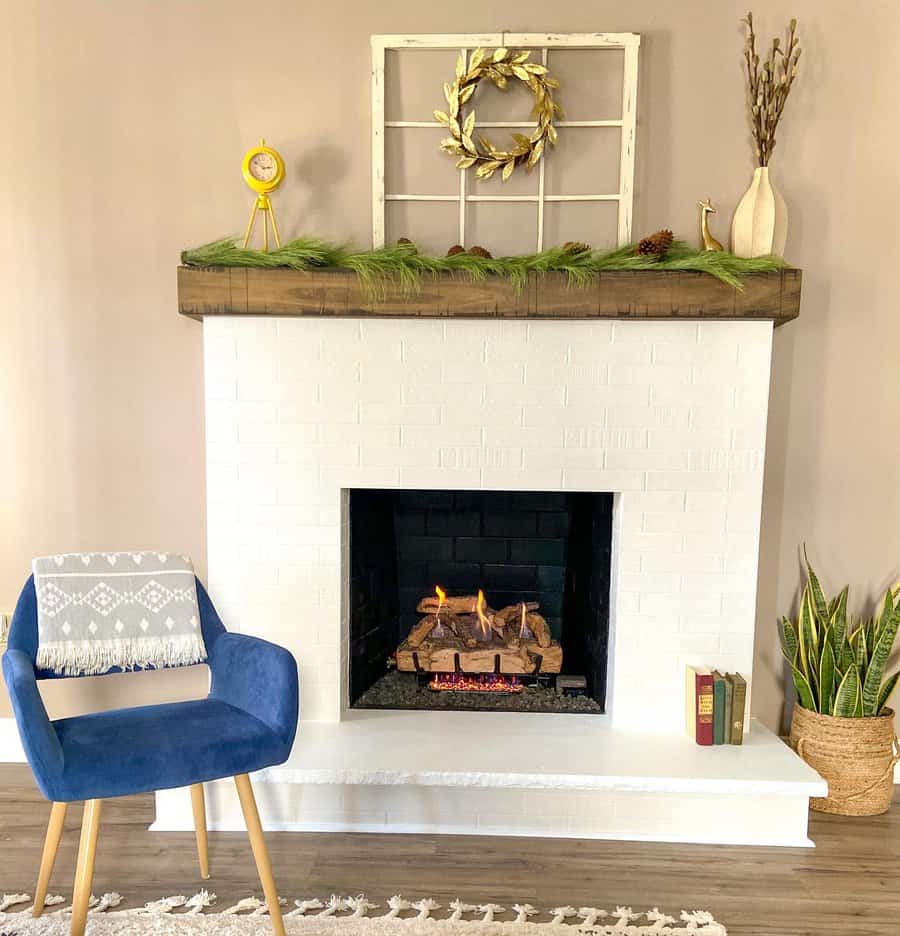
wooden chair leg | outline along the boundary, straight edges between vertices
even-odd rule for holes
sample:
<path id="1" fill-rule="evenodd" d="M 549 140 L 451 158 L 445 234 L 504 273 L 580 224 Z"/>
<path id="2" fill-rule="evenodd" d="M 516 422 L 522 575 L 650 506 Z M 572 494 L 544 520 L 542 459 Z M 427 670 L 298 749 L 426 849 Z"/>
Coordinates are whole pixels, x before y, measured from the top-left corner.
<path id="1" fill-rule="evenodd" d="M 193 815 L 201 876 L 205 880 L 210 877 L 204 789 L 203 784 L 199 783 L 191 785 L 191 792 Z"/>
<path id="2" fill-rule="evenodd" d="M 70 934 L 74 936 L 83 936 L 86 924 L 86 919 L 92 887 L 94 864 L 102 800 L 95 799 L 85 801 L 80 842 L 76 870 Z"/>
<path id="3" fill-rule="evenodd" d="M 247 774 L 234 776 L 235 781 L 254 857 L 271 919 L 275 936 L 286 936 L 269 857 L 250 780 Z"/>
<path id="4" fill-rule="evenodd" d="M 52 873 L 63 829 L 68 804 L 64 802 L 53 802 L 47 829 L 32 912 L 32 916 L 36 918 L 42 915 L 44 908 L 44 903 Z"/>

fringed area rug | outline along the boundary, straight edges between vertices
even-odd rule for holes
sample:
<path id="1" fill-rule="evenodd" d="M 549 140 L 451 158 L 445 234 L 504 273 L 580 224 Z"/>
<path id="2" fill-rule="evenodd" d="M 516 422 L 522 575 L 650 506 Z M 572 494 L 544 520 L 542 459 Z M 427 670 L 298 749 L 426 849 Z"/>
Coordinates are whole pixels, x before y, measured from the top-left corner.
<path id="1" fill-rule="evenodd" d="M 470 904 L 455 900 L 444 906 L 429 898 L 410 901 L 396 895 L 380 906 L 363 896 L 282 901 L 288 936 L 457 936 L 464 932 L 487 936 L 574 936 L 578 933 L 608 936 L 726 936 L 726 929 L 706 911 L 683 911 L 675 918 L 656 909 L 640 912 L 621 906 L 609 911 L 601 908 L 562 906 L 543 910 L 521 902 L 506 907 L 493 903 Z M 220 936 L 269 936 L 272 930 L 263 901 L 249 897 L 232 906 L 217 908 L 215 895 L 203 890 L 192 897 L 178 896 L 165 898 L 136 909 L 117 910 L 124 898 L 114 893 L 91 899 L 86 936 L 189 936 L 214 933 Z M 63 897 L 47 897 L 42 918 L 31 917 L 31 897 L 22 893 L 0 898 L 0 936 L 69 936 L 70 908 Z"/>

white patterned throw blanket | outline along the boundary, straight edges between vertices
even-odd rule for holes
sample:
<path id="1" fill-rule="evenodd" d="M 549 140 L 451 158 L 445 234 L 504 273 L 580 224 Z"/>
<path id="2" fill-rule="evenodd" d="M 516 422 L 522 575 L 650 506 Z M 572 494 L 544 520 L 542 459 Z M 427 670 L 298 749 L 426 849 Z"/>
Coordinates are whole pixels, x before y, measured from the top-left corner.
<path id="1" fill-rule="evenodd" d="M 139 552 L 79 553 L 36 558 L 32 561 L 38 612 L 38 641 L 37 666 L 63 676 L 99 675 L 116 666 L 122 670 L 191 665 L 207 659 L 202 636 L 193 566 L 188 556 L 145 551 Z"/>

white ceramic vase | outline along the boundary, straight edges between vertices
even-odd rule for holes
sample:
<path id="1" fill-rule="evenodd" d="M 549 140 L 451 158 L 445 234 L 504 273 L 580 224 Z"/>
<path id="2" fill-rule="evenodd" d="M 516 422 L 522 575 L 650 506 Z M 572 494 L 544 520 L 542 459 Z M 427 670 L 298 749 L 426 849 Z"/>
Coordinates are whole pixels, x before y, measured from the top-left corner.
<path id="1" fill-rule="evenodd" d="M 732 252 L 739 257 L 754 257 L 772 254 L 783 257 L 785 247 L 788 223 L 787 207 L 781 194 L 771 183 L 768 167 L 757 167 L 754 172 L 753 179 L 750 186 L 741 199 L 735 211 L 732 224 Z"/>

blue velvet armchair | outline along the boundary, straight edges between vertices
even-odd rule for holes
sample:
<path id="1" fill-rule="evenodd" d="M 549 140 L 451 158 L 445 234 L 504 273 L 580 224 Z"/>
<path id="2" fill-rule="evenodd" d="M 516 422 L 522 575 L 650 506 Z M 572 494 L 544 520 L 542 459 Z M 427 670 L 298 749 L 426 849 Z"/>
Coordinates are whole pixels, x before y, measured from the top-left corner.
<path id="1" fill-rule="evenodd" d="M 37 605 L 33 578 L 28 578 L 14 613 L 2 666 L 23 746 L 41 793 L 53 803 L 35 897 L 34 916 L 41 914 L 64 822 L 67 803 L 86 801 L 76 873 L 71 932 L 76 936 L 83 934 L 90 893 L 101 803 L 104 798 L 190 786 L 202 877 L 209 877 L 203 782 L 234 776 L 275 934 L 285 933 L 271 869 L 248 773 L 286 761 L 294 742 L 299 702 L 297 666 L 289 651 L 260 639 L 227 632 L 200 581 L 196 581 L 202 631 L 211 672 L 211 689 L 206 699 L 115 710 L 50 721 L 38 690 L 37 679 L 64 678 L 37 668 Z"/>

